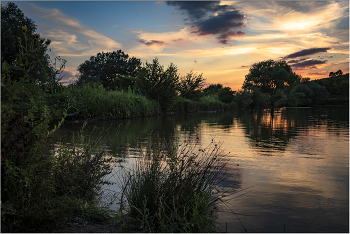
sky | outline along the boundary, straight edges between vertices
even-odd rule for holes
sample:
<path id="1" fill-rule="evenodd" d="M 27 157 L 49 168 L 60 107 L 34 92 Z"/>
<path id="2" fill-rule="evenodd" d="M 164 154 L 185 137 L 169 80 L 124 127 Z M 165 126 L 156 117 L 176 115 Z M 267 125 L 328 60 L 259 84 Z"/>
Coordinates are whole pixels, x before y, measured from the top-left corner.
<path id="1" fill-rule="evenodd" d="M 171 1 L 13 1 L 25 15 L 35 21 L 38 33 L 44 38 L 52 40 L 49 54 L 51 58 L 59 56 L 67 60 L 63 80 L 67 85 L 78 76 L 77 67 L 92 56 L 96 56 L 99 52 L 109 52 L 121 50 L 130 56 L 140 59 L 142 63 L 151 62 L 156 57 L 165 69 L 172 63 L 178 67 L 179 75 L 184 76 L 191 71 L 202 75 L 208 85 L 220 83 L 235 90 L 240 90 L 245 78 L 253 64 L 270 59 L 277 61 L 286 60 L 295 73 L 311 80 L 328 77 L 329 73 L 341 70 L 345 73 L 349 73 L 349 1 L 207 1 L 203 2 Z M 8 1 L 1 1 L 3 7 Z"/>

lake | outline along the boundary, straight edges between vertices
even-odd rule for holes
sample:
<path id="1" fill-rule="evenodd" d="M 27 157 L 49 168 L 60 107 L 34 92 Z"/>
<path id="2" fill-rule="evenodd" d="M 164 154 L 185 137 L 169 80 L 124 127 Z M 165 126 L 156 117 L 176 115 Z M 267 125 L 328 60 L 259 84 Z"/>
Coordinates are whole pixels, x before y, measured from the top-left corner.
<path id="1" fill-rule="evenodd" d="M 227 232 L 265 232 L 349 232 L 349 109 L 346 105 L 336 107 L 289 108 L 258 110 L 238 110 L 214 113 L 196 113 L 159 116 L 135 119 L 100 121 L 89 123 L 84 132 L 93 138 L 97 135 L 93 132 L 103 131 L 101 140 L 107 153 L 120 159 L 120 165 L 130 166 L 136 158 L 141 157 L 141 148 L 145 142 L 156 142 L 160 140 L 197 143 L 205 147 L 212 141 L 221 142 L 221 147 L 229 161 L 226 180 L 221 183 L 219 190 L 225 191 L 224 204 L 219 204 L 217 210 L 218 221 L 224 230 L 227 224 Z M 69 141 L 73 132 L 78 132 L 83 124 L 65 124 L 57 132 L 57 141 L 64 136 Z"/>

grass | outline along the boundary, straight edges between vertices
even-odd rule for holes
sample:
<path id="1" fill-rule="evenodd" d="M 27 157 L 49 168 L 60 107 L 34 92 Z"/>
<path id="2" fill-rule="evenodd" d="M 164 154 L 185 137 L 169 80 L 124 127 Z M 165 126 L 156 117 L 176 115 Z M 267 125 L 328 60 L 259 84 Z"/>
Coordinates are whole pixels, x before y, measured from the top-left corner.
<path id="1" fill-rule="evenodd" d="M 159 104 L 143 96 L 135 94 L 131 92 L 112 91 L 108 91 L 101 86 L 103 85 L 86 85 L 81 87 L 75 86 L 61 87 L 61 90 L 54 92 L 54 91 L 49 95 L 50 99 L 49 103 L 54 114 L 56 120 L 61 118 L 62 109 L 67 109 L 68 113 L 75 112 L 81 112 L 81 118 L 86 119 L 99 117 L 104 119 L 117 118 L 124 118 L 148 116 L 159 113 Z"/>
<path id="2" fill-rule="evenodd" d="M 128 92 L 105 90 L 102 85 L 94 84 L 78 86 L 59 87 L 56 91 L 54 90 L 48 96 L 48 105 L 50 108 L 54 121 L 59 121 L 62 117 L 62 112 L 67 109 L 67 113 L 82 112 L 78 118 L 84 119 L 95 118 L 109 119 L 118 118 L 124 118 L 143 117 L 162 113 L 159 103 L 155 101 L 134 93 L 130 89 Z M 200 101 L 194 101 L 177 96 L 175 101 L 168 111 L 173 112 L 186 112 L 209 111 L 227 110 L 236 108 L 237 106 L 235 102 L 228 104 L 221 102 L 216 95 L 204 96 Z"/>
<path id="3" fill-rule="evenodd" d="M 219 201 L 219 195 L 214 190 L 225 174 L 225 166 L 227 162 L 223 157 L 221 153 L 220 148 L 217 144 L 211 143 L 207 148 L 203 149 L 196 145 L 191 145 L 184 143 L 179 146 L 171 144 L 165 147 L 160 145 L 150 147 L 150 144 L 146 146 L 144 157 L 138 160 L 133 168 L 124 171 L 120 176 L 121 180 L 120 185 L 122 193 L 121 200 L 120 212 L 124 213 L 124 219 L 133 222 L 134 231 L 139 232 L 217 232 L 218 228 L 215 221 L 214 212 L 215 203 Z"/>
<path id="4" fill-rule="evenodd" d="M 188 112 L 209 111 L 215 111 L 228 110 L 236 108 L 237 106 L 235 102 L 233 102 L 229 104 L 224 103 L 219 100 L 217 95 L 209 95 L 211 96 L 206 96 L 202 97 L 199 101 L 195 101 L 187 99 L 181 97 L 177 97 L 176 101 L 171 109 L 171 111 L 176 112 Z"/>

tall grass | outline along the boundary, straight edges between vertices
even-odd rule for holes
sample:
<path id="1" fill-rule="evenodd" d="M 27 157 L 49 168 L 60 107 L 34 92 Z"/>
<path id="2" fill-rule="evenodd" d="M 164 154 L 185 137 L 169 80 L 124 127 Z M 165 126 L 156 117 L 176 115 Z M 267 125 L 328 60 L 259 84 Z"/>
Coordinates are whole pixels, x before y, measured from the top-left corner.
<path id="1" fill-rule="evenodd" d="M 184 97 L 177 97 L 176 101 L 175 101 L 171 111 L 178 112 L 187 112 L 208 111 L 215 111 L 228 110 L 233 109 L 237 107 L 237 104 L 234 102 L 227 104 L 220 101 L 217 95 L 208 95 L 210 96 L 205 96 L 200 99 L 199 101 L 195 101 L 183 98 Z"/>
<path id="2" fill-rule="evenodd" d="M 159 113 L 159 107 L 158 103 L 143 96 L 135 94 L 132 92 L 112 91 L 108 91 L 100 85 L 94 84 L 96 85 L 74 86 L 62 87 L 61 90 L 54 92 L 54 90 L 50 96 L 50 105 L 55 115 L 56 119 L 60 118 L 62 108 L 63 109 L 68 109 L 68 112 L 81 112 L 81 117 L 85 119 L 97 117 L 102 117 L 103 119 L 116 118 L 123 118 L 147 116 Z"/>
<path id="3" fill-rule="evenodd" d="M 151 232 L 214 232 L 218 231 L 214 215 L 214 206 L 220 197 L 213 191 L 222 180 L 225 173 L 225 166 L 227 162 L 223 157 L 220 147 L 216 143 L 211 143 L 207 148 L 203 149 L 196 145 L 190 145 L 185 143 L 179 146 L 173 145 L 163 148 L 159 146 L 153 147 L 148 147 L 144 157 L 138 160 L 134 167 L 128 171 L 126 170 L 122 176 L 121 191 L 123 191 L 121 199 L 121 210 L 127 211 L 127 216 L 136 221 L 138 228 L 132 231 Z"/>

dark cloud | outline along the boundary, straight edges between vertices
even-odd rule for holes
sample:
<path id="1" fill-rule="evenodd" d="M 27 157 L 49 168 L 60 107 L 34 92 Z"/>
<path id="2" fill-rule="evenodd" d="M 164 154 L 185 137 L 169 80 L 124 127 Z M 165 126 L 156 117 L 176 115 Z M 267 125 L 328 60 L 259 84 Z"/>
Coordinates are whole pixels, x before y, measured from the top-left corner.
<path id="1" fill-rule="evenodd" d="M 320 64 L 324 64 L 328 61 L 326 60 L 323 61 L 319 60 L 306 60 L 308 61 L 304 61 L 299 63 L 292 64 L 291 67 L 294 69 L 305 69 L 316 68 L 316 66 L 314 65 Z"/>
<path id="2" fill-rule="evenodd" d="M 171 41 L 175 42 L 179 42 L 184 40 L 182 39 L 176 39 Z"/>
<path id="3" fill-rule="evenodd" d="M 227 44 L 232 36 L 240 36 L 245 35 L 245 33 L 241 31 L 237 31 L 239 32 L 232 32 L 222 33 L 218 38 L 220 43 L 225 44 Z"/>
<path id="4" fill-rule="evenodd" d="M 146 42 L 146 41 L 142 39 L 140 40 L 139 41 L 139 42 L 144 44 L 148 46 L 151 46 L 155 44 L 162 45 L 165 43 L 163 41 L 151 40 L 150 42 Z"/>
<path id="5" fill-rule="evenodd" d="M 327 50 L 332 49 L 328 47 L 326 48 L 314 48 L 302 50 L 295 53 L 289 55 L 283 58 L 286 59 L 290 58 L 294 58 L 310 55 L 315 54 L 321 52 L 327 52 Z"/>
<path id="6" fill-rule="evenodd" d="M 240 31 L 231 31 L 238 28 L 244 27 L 243 18 L 244 20 L 244 14 L 239 11 L 232 6 L 226 5 L 219 5 L 220 1 L 190 1 L 192 2 L 185 1 L 181 1 L 175 2 L 171 1 L 166 3 L 170 6 L 175 6 L 179 10 L 186 11 L 189 18 L 185 20 L 189 19 L 193 28 L 192 32 L 202 36 L 209 35 L 217 35 L 218 42 L 223 44 L 227 44 L 232 36 L 241 36 L 245 34 L 244 32 Z"/>
<path id="7" fill-rule="evenodd" d="M 197 60 L 194 60 L 195 63 L 198 63 Z"/>
<path id="8" fill-rule="evenodd" d="M 221 6 L 219 5 L 220 1 L 166 1 L 167 5 L 171 6 L 175 6 L 178 10 L 185 10 L 192 20 L 198 20 L 205 16 L 208 12 L 214 12 L 225 9 L 229 6 Z"/>
<path id="9" fill-rule="evenodd" d="M 298 60 L 289 60 L 288 63 L 298 63 L 305 60 L 310 59 L 308 58 L 302 58 Z"/>

